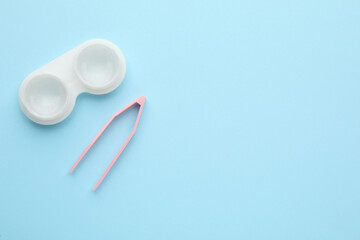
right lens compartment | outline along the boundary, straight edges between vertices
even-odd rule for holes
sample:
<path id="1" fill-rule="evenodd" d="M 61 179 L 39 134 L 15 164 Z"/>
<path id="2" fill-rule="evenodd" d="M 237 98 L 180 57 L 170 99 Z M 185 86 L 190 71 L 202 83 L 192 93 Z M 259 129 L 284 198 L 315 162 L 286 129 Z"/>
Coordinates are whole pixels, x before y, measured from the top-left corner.
<path id="1" fill-rule="evenodd" d="M 104 90 L 110 87 L 116 80 L 120 73 L 120 59 L 114 50 L 104 45 L 100 44 L 95 44 L 86 47 L 82 49 L 78 56 L 76 64 L 76 69 L 79 76 L 84 85 L 94 90 Z"/>

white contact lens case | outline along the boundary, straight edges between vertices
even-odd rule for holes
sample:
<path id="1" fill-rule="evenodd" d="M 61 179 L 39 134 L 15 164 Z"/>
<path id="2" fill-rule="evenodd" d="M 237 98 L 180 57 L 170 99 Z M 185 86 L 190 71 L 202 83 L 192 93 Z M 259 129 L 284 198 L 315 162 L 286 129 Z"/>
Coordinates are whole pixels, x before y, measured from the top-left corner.
<path id="1" fill-rule="evenodd" d="M 27 117 L 33 121 L 40 124 L 49 125 L 60 122 L 66 118 L 72 111 L 75 105 L 76 99 L 79 94 L 85 92 L 93 94 L 103 94 L 111 92 L 119 86 L 124 78 L 126 70 L 126 62 L 123 53 L 116 45 L 109 41 L 101 39 L 94 39 L 83 43 L 47 64 L 41 67 L 30 74 L 23 80 L 19 90 L 19 103 L 22 110 Z"/>

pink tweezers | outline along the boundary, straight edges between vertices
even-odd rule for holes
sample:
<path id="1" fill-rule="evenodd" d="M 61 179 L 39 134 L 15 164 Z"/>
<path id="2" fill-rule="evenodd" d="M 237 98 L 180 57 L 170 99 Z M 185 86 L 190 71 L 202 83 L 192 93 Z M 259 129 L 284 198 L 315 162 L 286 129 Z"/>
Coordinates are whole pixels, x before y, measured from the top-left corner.
<path id="1" fill-rule="evenodd" d="M 86 154 L 99 138 L 106 129 L 111 123 L 114 119 L 134 105 L 139 104 L 140 106 L 134 127 L 132 131 L 118 152 L 101 177 L 98 181 L 95 186 L 92 190 L 95 191 L 99 186 L 106 176 L 112 167 L 123 151 L 135 133 L 139 122 L 146 98 L 143 95 L 113 115 L 100 131 L 90 143 L 74 164 L 71 169 L 69 173 L 70 175 L 76 167 Z"/>

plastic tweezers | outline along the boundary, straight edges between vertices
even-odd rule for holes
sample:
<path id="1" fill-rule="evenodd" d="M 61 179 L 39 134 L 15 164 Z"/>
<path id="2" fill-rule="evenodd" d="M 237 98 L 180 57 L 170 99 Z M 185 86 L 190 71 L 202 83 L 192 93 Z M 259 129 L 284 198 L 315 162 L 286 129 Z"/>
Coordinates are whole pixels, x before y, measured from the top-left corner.
<path id="1" fill-rule="evenodd" d="M 107 128 L 112 122 L 114 119 L 134 105 L 137 104 L 140 106 L 138 113 L 133 130 L 132 131 L 118 152 L 101 177 L 98 181 L 95 186 L 92 190 L 95 191 L 99 186 L 106 176 L 121 154 L 135 133 L 139 122 L 146 98 L 142 95 L 137 99 L 132 102 L 128 105 L 113 115 L 89 144 L 77 160 L 72 167 L 69 173 L 70 175 L 76 167 L 99 138 Z"/>

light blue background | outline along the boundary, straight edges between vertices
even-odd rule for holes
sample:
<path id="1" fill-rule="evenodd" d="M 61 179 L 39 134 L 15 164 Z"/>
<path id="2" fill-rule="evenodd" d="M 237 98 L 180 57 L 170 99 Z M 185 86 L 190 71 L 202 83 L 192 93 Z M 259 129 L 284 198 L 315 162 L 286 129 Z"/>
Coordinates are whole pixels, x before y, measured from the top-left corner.
<path id="1" fill-rule="evenodd" d="M 360 239 L 360 67 L 360 2 L 355 0 L 309 0 L 283 1 L 253 0 L 111 1 L 90 0 L 74 1 L 18 1 L 2 1 L 0 8 L 0 104 L 1 108 L 0 133 L 0 240 L 44 239 L 175 239 L 308 239 Z M 60 124 L 48 127 L 34 124 L 23 115 L 17 103 L 18 88 L 27 74 L 86 40 L 93 38 L 104 38 L 114 42 L 122 49 L 127 60 L 127 74 L 122 85 L 113 93 L 103 96 L 81 95 L 70 117 Z M 142 94 L 147 95 L 147 100 L 137 133 L 98 190 L 91 190 L 129 133 L 136 115 L 136 109 L 132 109 L 117 121 L 88 155 L 71 176 L 68 171 L 82 151 L 111 115 Z"/>

